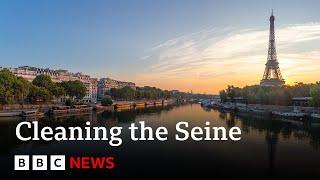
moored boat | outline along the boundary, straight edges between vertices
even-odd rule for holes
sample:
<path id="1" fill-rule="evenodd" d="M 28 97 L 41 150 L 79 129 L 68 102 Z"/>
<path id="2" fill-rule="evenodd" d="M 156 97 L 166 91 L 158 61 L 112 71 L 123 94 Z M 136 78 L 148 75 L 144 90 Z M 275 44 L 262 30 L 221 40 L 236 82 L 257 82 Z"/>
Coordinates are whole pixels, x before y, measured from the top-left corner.
<path id="1" fill-rule="evenodd" d="M 57 115 L 72 114 L 72 115 L 77 114 L 88 113 L 92 111 L 94 109 L 90 106 L 86 105 L 76 105 L 74 106 L 58 106 L 54 107 L 51 109 L 51 113 L 54 115 Z"/>
<path id="2" fill-rule="evenodd" d="M 210 100 L 205 100 L 201 102 L 201 106 L 207 108 L 211 108 L 212 106 L 212 104 Z"/>
<path id="3" fill-rule="evenodd" d="M 277 116 L 288 118 L 292 118 L 301 120 L 307 117 L 307 114 L 306 113 L 298 112 L 286 112 L 272 111 L 272 115 Z"/>
<path id="4" fill-rule="evenodd" d="M 21 114 L 22 117 L 40 117 L 44 116 L 44 113 L 40 112 L 37 110 L 25 110 L 27 111 L 22 111 Z"/>
<path id="5" fill-rule="evenodd" d="M 0 112 L 0 117 L 9 117 L 20 116 L 21 115 L 21 111 L 13 111 L 11 112 Z"/>
<path id="6" fill-rule="evenodd" d="M 130 109 L 134 106 L 133 105 L 131 102 L 122 102 L 124 103 L 120 103 L 114 104 L 114 109 L 118 109 L 116 110 L 123 109 Z"/>
<path id="7" fill-rule="evenodd" d="M 320 114 L 314 113 L 313 112 L 310 116 L 312 117 L 310 118 L 319 119 L 320 119 Z"/>
<path id="8" fill-rule="evenodd" d="M 168 105 L 168 101 L 166 100 L 162 100 L 162 104 L 163 106 L 167 106 Z"/>
<path id="9" fill-rule="evenodd" d="M 74 108 L 70 108 L 73 109 L 75 109 L 81 112 L 90 112 L 94 109 L 90 106 L 86 105 L 75 105 Z"/>
<path id="10" fill-rule="evenodd" d="M 145 107 L 145 103 L 143 102 L 135 102 L 134 105 L 136 108 L 141 108 Z"/>
<path id="11" fill-rule="evenodd" d="M 159 101 L 155 101 L 154 104 L 157 105 L 162 105 L 163 103 L 163 101 L 161 100 L 157 100 Z"/>
<path id="12" fill-rule="evenodd" d="M 51 112 L 53 115 L 57 115 L 66 114 L 68 113 L 68 106 L 54 106 L 56 107 L 52 107 Z"/>
<path id="13" fill-rule="evenodd" d="M 145 106 L 154 106 L 154 102 L 148 101 L 146 103 L 145 101 Z"/>
<path id="14" fill-rule="evenodd" d="M 69 113 L 80 113 L 81 112 L 80 109 L 75 108 L 71 108 L 66 111 Z"/>

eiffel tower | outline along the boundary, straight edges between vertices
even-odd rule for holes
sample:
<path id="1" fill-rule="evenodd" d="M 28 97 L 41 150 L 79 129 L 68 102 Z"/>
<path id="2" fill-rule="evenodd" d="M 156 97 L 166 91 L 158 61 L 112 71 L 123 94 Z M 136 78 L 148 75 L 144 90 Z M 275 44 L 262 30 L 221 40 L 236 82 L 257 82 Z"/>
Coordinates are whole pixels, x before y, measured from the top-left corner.
<path id="1" fill-rule="evenodd" d="M 266 65 L 262 80 L 260 81 L 260 85 L 263 86 L 281 86 L 285 84 L 285 80 L 282 78 L 276 53 L 275 38 L 274 26 L 274 22 L 275 18 L 273 14 L 273 9 L 270 18 L 270 25 L 269 44 L 268 53 L 267 64 L 266 62 L 265 67 Z"/>

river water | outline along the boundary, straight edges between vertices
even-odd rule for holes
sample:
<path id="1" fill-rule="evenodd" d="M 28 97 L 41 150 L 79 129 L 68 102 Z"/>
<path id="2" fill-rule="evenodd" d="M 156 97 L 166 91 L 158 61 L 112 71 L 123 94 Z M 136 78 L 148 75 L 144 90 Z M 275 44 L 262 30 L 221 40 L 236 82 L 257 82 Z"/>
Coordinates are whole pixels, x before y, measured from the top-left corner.
<path id="1" fill-rule="evenodd" d="M 179 178 L 208 176 L 215 177 L 247 177 L 260 178 L 295 177 L 299 176 L 320 178 L 320 123 L 314 122 L 302 122 L 286 120 L 279 120 L 243 114 L 236 114 L 221 112 L 214 110 L 203 109 L 199 104 L 188 104 L 176 106 L 154 107 L 129 111 L 96 114 L 72 117 L 39 119 L 40 126 L 49 126 L 53 127 L 60 126 L 84 126 L 86 121 L 90 121 L 92 126 L 104 126 L 109 128 L 113 126 L 124 126 L 121 136 L 124 143 L 118 147 L 111 147 L 106 141 L 98 141 L 28 142 L 23 143 L 16 138 L 15 129 L 19 120 L 0 120 L 1 156 L 1 170 L 3 174 L 22 176 L 28 174 L 41 176 L 45 172 L 20 171 L 13 171 L 13 154 L 61 154 L 69 156 L 114 156 L 116 160 L 116 168 L 112 170 L 71 170 L 59 172 L 46 172 L 48 174 L 65 176 L 63 175 L 102 175 L 108 177 L 133 177 L 137 176 L 154 178 L 161 177 Z M 222 126 L 228 129 L 234 126 L 240 127 L 242 132 L 240 141 L 195 141 L 189 140 L 182 142 L 175 141 L 175 124 L 181 121 L 189 122 L 190 127 L 197 126 L 204 127 L 207 120 L 214 126 Z M 129 139 L 129 131 L 125 129 L 132 123 L 137 123 L 144 120 L 148 126 L 154 127 L 165 126 L 169 132 L 167 141 L 133 141 Z"/>

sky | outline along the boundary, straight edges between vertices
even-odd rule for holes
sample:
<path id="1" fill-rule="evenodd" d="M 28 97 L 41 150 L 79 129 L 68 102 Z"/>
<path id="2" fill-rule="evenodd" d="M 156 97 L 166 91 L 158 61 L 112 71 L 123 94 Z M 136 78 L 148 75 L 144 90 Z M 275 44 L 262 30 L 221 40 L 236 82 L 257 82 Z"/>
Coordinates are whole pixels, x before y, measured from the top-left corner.
<path id="1" fill-rule="evenodd" d="M 73 72 L 82 72 L 98 78 L 105 77 L 134 82 L 139 86 L 154 86 L 169 90 L 174 89 L 204 93 L 217 93 L 228 85 L 242 86 L 256 84 L 261 80 L 267 58 L 269 17 L 273 7 L 275 19 L 276 46 L 282 75 L 288 85 L 297 82 L 312 83 L 320 80 L 320 15 L 319 11 L 320 1 L 297 1 L 293 0 L 273 1 L 229 0 L 225 1 L 205 0 L 159 0 L 155 1 L 141 0 L 110 0 L 106 1 L 72 0 L 63 1 L 59 0 L 52 1 L 46 0 L 11 1 L 1 0 L 0 5 L 0 66 L 7 67 L 16 67 L 25 65 L 56 69 L 67 69 Z"/>

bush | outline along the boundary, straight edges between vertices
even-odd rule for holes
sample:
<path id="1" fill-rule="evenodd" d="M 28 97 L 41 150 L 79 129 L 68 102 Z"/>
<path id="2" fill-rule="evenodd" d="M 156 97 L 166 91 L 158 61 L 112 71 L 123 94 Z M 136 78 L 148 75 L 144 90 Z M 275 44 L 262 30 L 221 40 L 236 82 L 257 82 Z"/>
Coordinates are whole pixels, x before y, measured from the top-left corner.
<path id="1" fill-rule="evenodd" d="M 106 95 L 101 101 L 101 105 L 103 106 L 107 106 L 112 105 L 113 101 L 112 103 L 112 99 L 111 96 Z"/>

